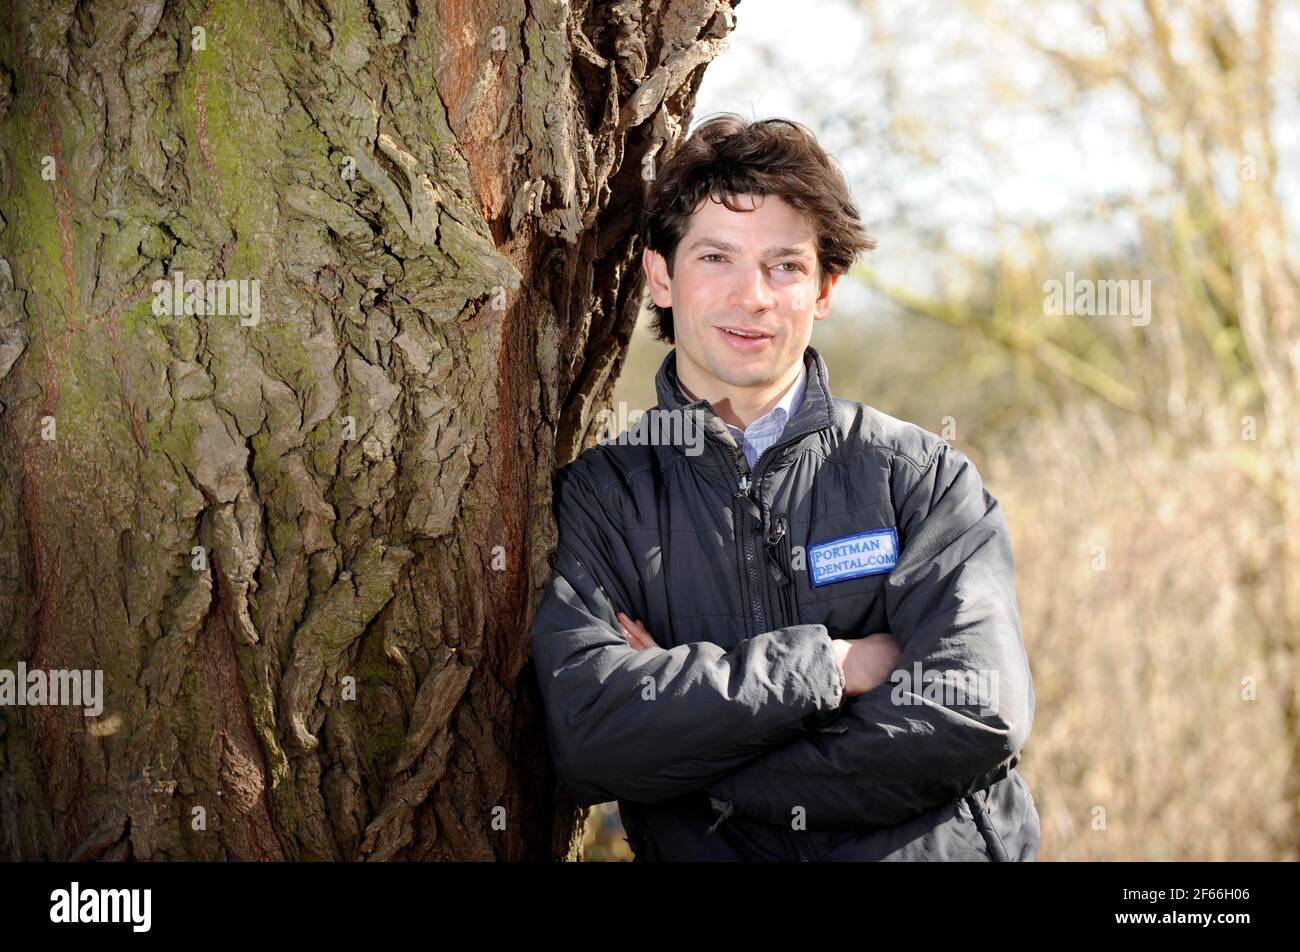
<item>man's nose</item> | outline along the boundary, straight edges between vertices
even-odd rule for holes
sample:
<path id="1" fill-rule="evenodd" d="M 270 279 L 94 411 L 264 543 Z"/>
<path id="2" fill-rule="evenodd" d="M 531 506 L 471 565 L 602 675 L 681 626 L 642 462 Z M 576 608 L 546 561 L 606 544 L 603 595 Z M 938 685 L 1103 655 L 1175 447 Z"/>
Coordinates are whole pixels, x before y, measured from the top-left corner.
<path id="1" fill-rule="evenodd" d="M 768 282 L 767 274 L 762 267 L 738 269 L 737 284 L 733 287 L 732 298 L 732 305 L 749 313 L 765 310 L 773 306 L 776 298 Z"/>

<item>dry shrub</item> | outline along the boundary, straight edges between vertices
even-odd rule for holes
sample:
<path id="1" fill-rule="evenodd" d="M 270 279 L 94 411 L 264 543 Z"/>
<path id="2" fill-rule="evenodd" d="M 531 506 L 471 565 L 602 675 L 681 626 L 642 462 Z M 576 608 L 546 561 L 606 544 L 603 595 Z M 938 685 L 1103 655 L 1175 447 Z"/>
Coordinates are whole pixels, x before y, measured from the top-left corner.
<path id="1" fill-rule="evenodd" d="M 1039 859 L 1180 860 L 1296 859 L 1282 787 L 1289 754 L 1281 714 L 1287 684 L 1265 650 L 1269 605 L 1262 588 L 1264 542 L 1274 530 L 1266 503 L 1228 460 L 1237 448 L 1225 441 L 1180 452 L 1155 447 L 1136 424 L 1116 433 L 1095 414 L 1082 410 L 1026 433 L 1013 452 L 991 456 L 980 467 L 986 484 L 1006 509 L 1016 555 L 1018 599 L 1036 690 L 1036 715 L 1021 767 L 1036 797 L 1044 828 Z M 1250 678 L 1258 700 L 1244 697 Z"/>

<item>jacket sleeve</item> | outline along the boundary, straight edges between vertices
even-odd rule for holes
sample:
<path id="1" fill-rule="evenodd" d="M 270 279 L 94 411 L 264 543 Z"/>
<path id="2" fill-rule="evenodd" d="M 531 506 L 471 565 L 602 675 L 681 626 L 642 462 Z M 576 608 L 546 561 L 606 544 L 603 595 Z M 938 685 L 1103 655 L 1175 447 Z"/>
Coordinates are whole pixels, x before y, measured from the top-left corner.
<path id="1" fill-rule="evenodd" d="M 902 652 L 897 668 L 883 685 L 846 701 L 842 718 L 760 756 L 709 788 L 711 796 L 730 803 L 735 814 L 787 825 L 802 806 L 806 830 L 892 826 L 912 815 L 982 789 L 1006 775 L 1016 763 L 1032 722 L 1034 696 L 1014 589 L 1013 560 L 1007 524 L 999 502 L 987 492 L 973 464 L 961 452 L 941 442 L 922 467 L 897 456 L 893 476 L 901 552 L 883 587 L 887 622 Z"/>
<path id="2" fill-rule="evenodd" d="M 844 679 L 833 654 L 830 637 L 823 625 L 795 625 L 750 637 L 727 651 L 712 642 L 687 643 L 670 648 L 633 649 L 621 635 L 614 611 L 646 618 L 637 569 L 618 525 L 575 463 L 559 474 L 556 507 L 559 541 L 554 566 L 529 636 L 542 696 L 548 739 L 558 775 L 580 806 L 616 799 L 652 803 L 696 791 L 768 749 L 834 717 L 843 699 Z"/>

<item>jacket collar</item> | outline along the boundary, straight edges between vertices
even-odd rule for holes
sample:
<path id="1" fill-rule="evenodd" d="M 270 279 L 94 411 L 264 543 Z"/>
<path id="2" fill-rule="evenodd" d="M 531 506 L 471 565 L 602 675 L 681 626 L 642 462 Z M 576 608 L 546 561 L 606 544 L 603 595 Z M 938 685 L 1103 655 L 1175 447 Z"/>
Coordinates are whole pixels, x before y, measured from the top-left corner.
<path id="1" fill-rule="evenodd" d="M 807 375 L 803 397 L 798 409 L 788 421 L 776 445 L 781 445 L 812 432 L 831 426 L 831 394 L 828 381 L 829 375 L 824 359 L 816 349 L 809 344 L 803 356 Z M 702 399 L 691 401 L 682 390 L 676 369 L 676 347 L 665 356 L 657 372 L 655 381 L 658 404 L 660 408 L 702 415 L 701 421 L 705 432 L 726 443 L 734 442 L 724 422 L 717 415 L 709 401 Z"/>

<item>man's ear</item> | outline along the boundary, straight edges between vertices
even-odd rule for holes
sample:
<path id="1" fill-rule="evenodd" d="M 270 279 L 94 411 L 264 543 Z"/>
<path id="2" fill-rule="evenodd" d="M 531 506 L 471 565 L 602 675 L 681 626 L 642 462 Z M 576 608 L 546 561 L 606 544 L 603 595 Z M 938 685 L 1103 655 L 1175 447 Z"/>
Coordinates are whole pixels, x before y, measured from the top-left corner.
<path id="1" fill-rule="evenodd" d="M 646 276 L 646 281 L 653 303 L 661 307 L 671 307 L 671 278 L 668 274 L 666 262 L 663 256 L 649 248 L 644 248 L 642 258 L 642 263 Z"/>
<path id="2" fill-rule="evenodd" d="M 824 287 L 820 290 L 814 306 L 814 320 L 823 320 L 829 312 L 831 297 L 831 291 L 841 275 L 830 274 L 826 277 Z"/>

